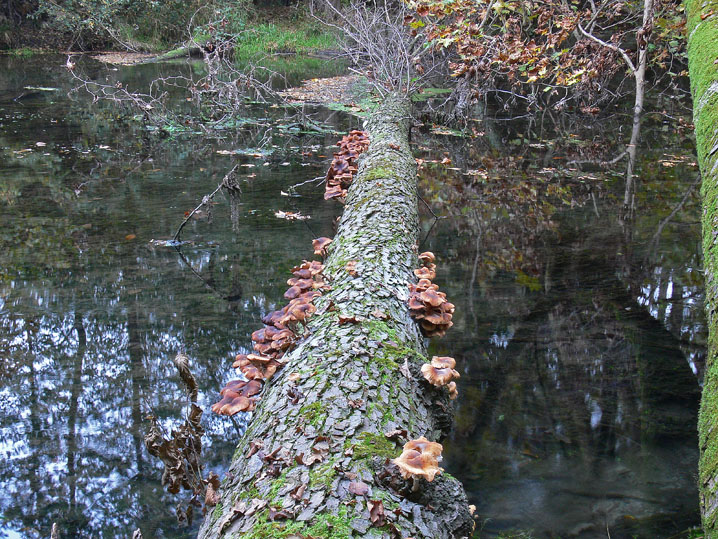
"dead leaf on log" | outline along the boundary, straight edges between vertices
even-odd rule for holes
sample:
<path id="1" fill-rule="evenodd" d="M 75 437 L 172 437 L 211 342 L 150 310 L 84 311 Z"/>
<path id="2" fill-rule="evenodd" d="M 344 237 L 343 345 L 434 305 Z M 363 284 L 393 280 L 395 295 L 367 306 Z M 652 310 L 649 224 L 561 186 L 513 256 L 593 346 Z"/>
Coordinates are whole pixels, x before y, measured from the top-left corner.
<path id="1" fill-rule="evenodd" d="M 246 500 L 240 500 L 233 506 L 231 510 L 223 519 L 219 525 L 220 534 L 224 532 L 226 528 L 230 526 L 232 522 L 240 516 L 251 516 L 266 506 L 268 502 L 265 500 L 254 498 L 248 501 Z"/>
<path id="2" fill-rule="evenodd" d="M 395 430 L 388 431 L 383 434 L 389 439 L 406 438 L 409 432 L 405 429 L 393 429 Z"/>
<path id="3" fill-rule="evenodd" d="M 388 318 L 388 315 L 382 311 L 381 311 L 377 309 L 370 314 L 376 318 L 383 320 Z"/>
<path id="4" fill-rule="evenodd" d="M 290 492 L 290 497 L 297 501 L 301 500 L 308 485 L 304 484 L 300 484 L 294 489 Z"/>
<path id="5" fill-rule="evenodd" d="M 260 439 L 255 439 L 250 442 L 249 446 L 249 450 L 247 455 L 247 459 L 248 459 L 260 450 L 263 449 L 263 441 L 259 440 Z"/>
<path id="6" fill-rule="evenodd" d="M 355 324 L 360 322 L 364 320 L 364 318 L 363 317 L 351 316 L 344 316 L 340 315 L 338 320 L 340 325 L 346 324 L 349 323 L 353 323 Z"/>
<path id="7" fill-rule="evenodd" d="M 270 507 L 268 513 L 268 517 L 267 517 L 269 521 L 281 520 L 285 520 L 291 518 L 293 518 L 294 514 L 286 510 L 282 509 L 277 509 Z"/>
<path id="8" fill-rule="evenodd" d="M 350 493 L 357 495 L 362 496 L 366 495 L 369 490 L 369 486 L 365 483 L 361 481 L 354 481 L 350 483 L 348 489 Z"/>
<path id="9" fill-rule="evenodd" d="M 304 394 L 299 390 L 298 390 L 296 386 L 290 386 L 287 391 L 287 395 L 291 398 L 291 404 L 296 405 L 303 397 L 304 399 Z"/>
<path id="10" fill-rule="evenodd" d="M 386 519 L 382 500 L 369 500 L 367 503 L 367 508 L 369 509 L 370 517 L 371 522 L 374 527 L 381 527 L 385 525 Z"/>
<path id="11" fill-rule="evenodd" d="M 345 269 L 352 277 L 357 276 L 356 265 L 357 267 L 357 261 L 355 260 L 351 260 L 346 264 Z"/>
<path id="12" fill-rule="evenodd" d="M 288 379 L 291 382 L 295 382 L 301 378 L 301 377 L 300 373 L 296 372 L 294 372 L 289 374 Z"/>
<path id="13" fill-rule="evenodd" d="M 274 462 L 282 459 L 282 457 L 278 455 L 282 448 L 283 447 L 279 446 L 277 448 L 268 454 L 265 455 L 261 458 L 266 462 Z"/>
<path id="14" fill-rule="evenodd" d="M 358 399 L 354 400 L 350 399 L 349 401 L 348 399 L 348 403 L 351 408 L 356 409 L 360 408 L 364 403 L 363 399 Z"/>

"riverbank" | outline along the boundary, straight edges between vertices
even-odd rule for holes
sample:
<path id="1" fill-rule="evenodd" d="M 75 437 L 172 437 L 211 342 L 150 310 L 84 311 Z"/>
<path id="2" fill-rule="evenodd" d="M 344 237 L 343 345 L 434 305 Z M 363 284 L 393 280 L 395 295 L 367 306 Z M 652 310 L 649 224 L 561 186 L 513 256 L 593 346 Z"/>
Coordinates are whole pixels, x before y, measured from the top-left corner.
<path id="1" fill-rule="evenodd" d="M 12 23 L 0 15 L 0 53 L 23 56 L 49 52 L 106 54 L 111 63 L 133 64 L 135 55 L 147 54 L 159 56 L 180 57 L 205 44 L 220 41 L 232 41 L 234 58 L 241 60 L 253 60 L 268 54 L 318 54 L 322 51 L 335 51 L 340 45 L 335 31 L 322 24 L 305 9 L 297 6 L 266 7 L 261 9 L 246 7 L 240 14 L 236 9 L 219 11 L 196 21 L 188 21 L 184 30 L 176 32 L 173 39 L 159 31 L 152 32 L 138 25 L 130 26 L 117 22 L 117 28 L 106 27 L 88 35 L 85 29 L 59 24 L 52 18 L 28 18 Z M 119 61 L 109 53 L 131 55 Z"/>

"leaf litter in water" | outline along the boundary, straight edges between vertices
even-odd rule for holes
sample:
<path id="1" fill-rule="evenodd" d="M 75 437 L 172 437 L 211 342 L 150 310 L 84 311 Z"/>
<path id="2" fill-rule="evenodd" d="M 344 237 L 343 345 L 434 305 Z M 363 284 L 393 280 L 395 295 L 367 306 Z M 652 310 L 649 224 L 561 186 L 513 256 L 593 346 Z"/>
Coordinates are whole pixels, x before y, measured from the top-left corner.
<path id="1" fill-rule="evenodd" d="M 288 220 L 304 220 L 311 219 L 311 216 L 303 215 L 299 212 L 285 212 L 280 210 L 275 212 L 275 217 Z"/>

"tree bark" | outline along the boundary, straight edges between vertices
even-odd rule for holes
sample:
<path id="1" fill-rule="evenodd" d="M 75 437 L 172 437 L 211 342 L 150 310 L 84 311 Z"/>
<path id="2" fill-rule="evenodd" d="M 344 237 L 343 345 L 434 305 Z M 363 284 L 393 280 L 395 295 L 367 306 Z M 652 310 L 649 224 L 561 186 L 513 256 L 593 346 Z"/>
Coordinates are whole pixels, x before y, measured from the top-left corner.
<path id="1" fill-rule="evenodd" d="M 694 119 L 698 159 L 702 176 L 702 195 L 703 203 L 702 226 L 706 297 L 705 302 L 709 331 L 708 352 L 698 424 L 700 456 L 699 467 L 699 488 L 703 526 L 707 537 L 718 537 L 718 363 L 716 359 L 718 352 L 718 180 L 718 138 L 716 129 L 718 125 L 718 71 L 714 62 L 718 56 L 718 14 L 714 12 L 714 4 L 705 0 L 686 0 L 689 69 L 693 101 Z"/>
<path id="2" fill-rule="evenodd" d="M 286 357 L 289 361 L 265 389 L 247 431 L 238 446 L 220 492 L 220 502 L 207 516 L 199 535 L 203 538 L 225 537 L 387 537 L 444 538 L 469 536 L 473 525 L 462 484 L 445 473 L 429 484 L 422 479 L 418 490 L 412 493 L 410 484 L 393 473 L 387 459 L 399 456 L 404 441 L 422 436 L 437 442 L 451 426 L 451 408 L 446 391 L 425 384 L 418 369 L 427 361 L 425 343 L 407 308 L 408 283 L 416 281 L 418 228 L 416 166 L 408 145 L 409 103 L 405 97 L 391 96 L 366 121 L 371 146 L 360 160 L 359 170 L 348 192 L 345 209 L 325 263 L 324 274 L 332 288 L 314 301 L 318 311 L 309 321 L 306 336 Z M 389 438 L 384 434 L 397 428 L 408 431 L 406 438 Z M 348 273 L 346 265 L 356 260 L 356 272 Z M 339 317 L 354 317 L 356 321 L 340 324 Z"/>

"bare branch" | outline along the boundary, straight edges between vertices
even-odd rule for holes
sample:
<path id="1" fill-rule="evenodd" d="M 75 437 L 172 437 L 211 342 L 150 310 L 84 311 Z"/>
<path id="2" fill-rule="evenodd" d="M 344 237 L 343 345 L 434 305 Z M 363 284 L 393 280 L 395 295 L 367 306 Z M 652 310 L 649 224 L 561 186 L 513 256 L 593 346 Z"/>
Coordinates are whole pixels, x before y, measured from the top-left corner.
<path id="1" fill-rule="evenodd" d="M 596 42 L 605 47 L 615 51 L 619 53 L 627 64 L 632 72 L 635 73 L 636 71 L 636 67 L 631 59 L 628 55 L 625 50 L 617 46 L 604 41 L 590 33 L 585 30 L 579 22 L 578 24 L 578 28 L 583 35 L 588 38 Z"/>

